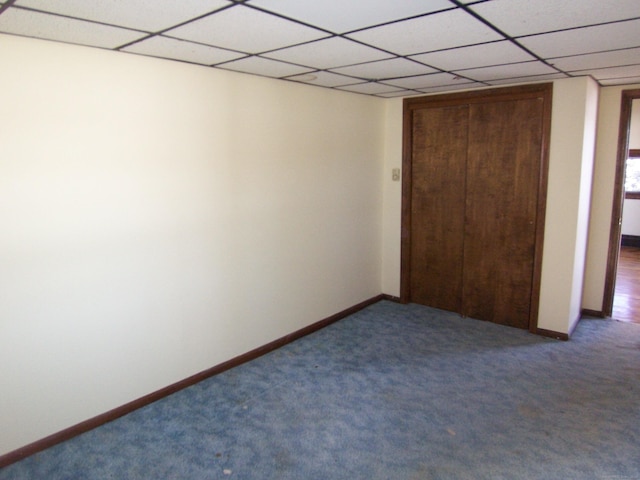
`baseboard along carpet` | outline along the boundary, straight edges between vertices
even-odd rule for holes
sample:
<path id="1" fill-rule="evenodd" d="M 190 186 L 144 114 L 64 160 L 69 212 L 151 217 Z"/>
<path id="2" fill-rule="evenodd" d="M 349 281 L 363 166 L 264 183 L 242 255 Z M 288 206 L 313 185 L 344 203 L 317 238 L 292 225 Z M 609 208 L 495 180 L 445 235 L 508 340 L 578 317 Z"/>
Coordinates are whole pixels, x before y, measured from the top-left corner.
<path id="1" fill-rule="evenodd" d="M 206 380 L 109 423 L 0 470 L 0 479 L 342 479 L 491 479 L 636 480 L 640 478 L 640 325 L 601 319 L 582 319 L 568 343 L 540 337 L 525 331 L 466 318 L 426 307 L 382 301 L 327 327 L 268 354 Z"/>

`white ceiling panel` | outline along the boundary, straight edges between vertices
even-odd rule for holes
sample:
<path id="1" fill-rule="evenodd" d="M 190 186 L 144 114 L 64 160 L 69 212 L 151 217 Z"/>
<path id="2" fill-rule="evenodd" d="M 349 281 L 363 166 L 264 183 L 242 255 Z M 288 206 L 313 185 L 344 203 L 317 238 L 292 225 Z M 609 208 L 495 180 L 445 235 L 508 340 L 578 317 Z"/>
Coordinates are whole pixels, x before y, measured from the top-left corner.
<path id="1" fill-rule="evenodd" d="M 399 91 L 389 92 L 385 92 L 377 94 L 377 96 L 387 98 L 403 97 L 410 96 L 418 95 L 419 93 L 416 92 L 411 90 L 397 90 Z"/>
<path id="2" fill-rule="evenodd" d="M 136 31 L 103 25 L 25 10 L 10 8 L 0 16 L 0 33 L 6 33 L 76 44 L 106 48 L 116 48 L 145 36 L 146 34 Z"/>
<path id="3" fill-rule="evenodd" d="M 249 53 L 257 53 L 271 50 L 321 38 L 327 35 L 319 30 L 307 27 L 252 9 L 239 5 L 169 31 L 165 34 L 173 37 Z"/>
<path id="4" fill-rule="evenodd" d="M 265 54 L 264 56 L 302 65 L 308 65 L 317 69 L 337 68 L 342 66 L 379 60 L 391 57 L 391 55 L 346 39 L 337 37 L 321 40 Z"/>
<path id="5" fill-rule="evenodd" d="M 568 78 L 568 76 L 562 73 L 556 73 L 554 74 L 529 76 L 495 80 L 490 80 L 485 83 L 492 85 L 504 85 L 522 83 L 529 83 L 546 81 L 550 81 L 555 79 Z"/>
<path id="6" fill-rule="evenodd" d="M 441 86 L 419 89 L 419 91 L 426 93 L 431 93 L 446 92 L 458 90 L 468 90 L 487 86 L 483 84 L 475 82 L 471 82 L 469 83 L 458 83 L 455 85 L 449 85 Z"/>
<path id="7" fill-rule="evenodd" d="M 288 77 L 286 79 L 309 84 L 327 87 L 333 87 L 353 84 L 362 82 L 360 80 L 349 77 L 328 72 L 319 71 L 316 72 Z"/>
<path id="8" fill-rule="evenodd" d="M 412 61 L 400 58 L 384 60 L 356 65 L 334 69 L 333 72 L 374 80 L 378 79 L 391 78 L 432 73 L 436 72 L 436 70 Z"/>
<path id="9" fill-rule="evenodd" d="M 611 79 L 603 79 L 599 80 L 599 84 L 607 86 L 612 85 L 624 85 L 640 83 L 640 76 L 636 76 L 634 77 L 615 78 Z"/>
<path id="10" fill-rule="evenodd" d="M 640 0 L 125 0 L 0 0 L 0 33 L 11 34 L 122 51 L 279 78 L 330 88 L 358 85 L 359 93 L 393 96 L 416 89 L 422 91 L 441 91 L 502 84 L 513 84 L 591 74 L 601 85 L 626 84 L 638 76 L 634 66 L 640 63 Z M 380 84 L 393 85 L 393 91 L 379 92 Z M 378 80 L 377 85 L 364 80 Z"/>
<path id="11" fill-rule="evenodd" d="M 347 1 L 341 0 L 251 0 L 249 5 L 254 5 L 285 16 L 326 29 L 335 33 L 342 33 L 370 26 L 441 10 L 453 8 L 452 4 L 447 0 L 351 0 Z"/>
<path id="12" fill-rule="evenodd" d="M 388 93 L 393 92 L 399 90 L 396 88 L 391 86 L 378 83 L 374 82 L 369 82 L 347 86 L 339 87 L 337 89 L 344 90 L 358 93 L 371 94 L 375 94 Z"/>
<path id="13" fill-rule="evenodd" d="M 211 65 L 240 58 L 243 54 L 208 46 L 180 40 L 159 36 L 155 36 L 124 48 L 122 51 L 170 59 L 173 59 L 206 65 Z"/>
<path id="14" fill-rule="evenodd" d="M 519 36 L 615 21 L 635 17 L 640 17 L 640 1 L 636 0 L 494 0 L 471 6 L 474 11 L 510 36 Z"/>
<path id="15" fill-rule="evenodd" d="M 565 71 L 570 71 L 599 68 L 603 68 L 624 65 L 640 64 L 640 48 L 632 48 L 630 49 L 618 50 L 599 53 L 550 59 L 550 62 L 559 68 Z"/>
<path id="16" fill-rule="evenodd" d="M 500 41 L 491 43 L 434 52 L 410 57 L 417 60 L 447 71 L 488 66 L 509 63 L 523 62 L 535 59 L 529 54 L 509 41 Z"/>
<path id="17" fill-rule="evenodd" d="M 604 79 L 623 77 L 631 77 L 640 76 L 640 64 L 627 66 L 585 70 L 573 72 L 576 75 L 590 75 L 599 80 Z"/>
<path id="18" fill-rule="evenodd" d="M 18 0 L 17 5 L 103 23 L 151 32 L 155 32 L 172 26 L 231 4 L 231 2 L 224 0 L 182 0 L 178 2 L 174 0 L 74 0 Z"/>
<path id="19" fill-rule="evenodd" d="M 274 60 L 257 57 L 249 57 L 220 65 L 220 68 L 232 70 L 240 72 L 249 73 L 277 78 L 290 76 L 309 72 L 310 69 Z"/>
<path id="20" fill-rule="evenodd" d="M 464 83 L 468 83 L 471 81 L 463 79 L 455 80 L 456 76 L 448 73 L 434 73 L 436 74 L 425 75 L 395 79 L 385 81 L 386 84 L 403 88 L 418 89 L 427 88 L 437 86 L 454 85 Z"/>
<path id="21" fill-rule="evenodd" d="M 640 47 L 640 20 L 622 22 L 572 30 L 521 38 L 519 42 L 541 57 L 549 58 L 582 54 L 634 47 Z"/>
<path id="22" fill-rule="evenodd" d="M 555 69 L 539 61 L 533 61 L 531 62 L 519 63 L 473 69 L 462 70 L 455 72 L 466 77 L 479 81 L 485 81 L 533 75 L 540 75 L 558 73 Z"/>
<path id="23" fill-rule="evenodd" d="M 353 33 L 347 36 L 374 46 L 403 55 L 409 55 L 450 48 L 471 44 L 481 43 L 503 39 L 498 34 L 485 25 L 475 19 L 469 14 L 461 10 L 454 10 L 430 15 Z"/>

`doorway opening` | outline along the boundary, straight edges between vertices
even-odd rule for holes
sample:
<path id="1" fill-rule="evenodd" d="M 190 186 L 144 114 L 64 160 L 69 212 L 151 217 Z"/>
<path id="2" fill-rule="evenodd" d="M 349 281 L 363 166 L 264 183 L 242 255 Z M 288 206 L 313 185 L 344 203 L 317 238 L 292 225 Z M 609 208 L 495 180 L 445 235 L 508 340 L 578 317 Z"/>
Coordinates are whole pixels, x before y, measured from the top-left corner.
<path id="1" fill-rule="evenodd" d="M 607 268 L 603 306 L 604 315 L 622 321 L 640 323 L 640 187 L 634 183 L 634 176 L 640 176 L 635 173 L 634 167 L 640 167 L 640 90 L 624 90 L 622 94 L 621 110 L 613 207 Z"/>

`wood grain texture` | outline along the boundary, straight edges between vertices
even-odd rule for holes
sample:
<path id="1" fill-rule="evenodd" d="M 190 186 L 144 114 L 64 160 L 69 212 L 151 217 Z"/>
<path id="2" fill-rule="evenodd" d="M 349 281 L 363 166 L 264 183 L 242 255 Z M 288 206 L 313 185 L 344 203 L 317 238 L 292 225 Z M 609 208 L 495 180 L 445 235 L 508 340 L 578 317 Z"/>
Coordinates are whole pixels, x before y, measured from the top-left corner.
<path id="1" fill-rule="evenodd" d="M 464 245 L 464 294 L 463 315 L 521 328 L 529 328 L 534 256 L 542 132 L 542 99 L 525 99 L 470 105 L 470 119 L 467 168 L 466 223 Z"/>
<path id="2" fill-rule="evenodd" d="M 462 272 L 464 227 L 465 191 L 468 118 L 468 106 L 429 108 L 413 111 L 413 143 L 412 150 L 413 186 L 411 204 L 411 301 L 441 309 L 460 312 L 462 296 Z"/>
<path id="3" fill-rule="evenodd" d="M 620 250 L 617 272 L 612 317 L 617 320 L 635 323 L 640 323 L 640 247 L 622 246 Z"/>
<path id="4" fill-rule="evenodd" d="M 536 334 L 543 248 L 551 112 L 552 84 L 538 84 L 404 99 L 401 285 L 401 302 L 412 301 L 523 328 Z M 459 249 L 459 241 L 447 238 L 445 226 L 425 225 L 416 217 L 443 202 L 448 208 L 438 213 L 429 212 L 431 220 L 440 219 L 453 232 L 454 219 L 459 217 L 457 199 L 451 192 L 444 194 L 439 191 L 448 183 L 458 185 L 458 191 L 464 191 L 465 231 L 469 207 L 472 217 L 478 219 L 474 227 L 487 234 L 498 227 L 501 218 L 513 217 L 513 228 L 496 240 L 480 239 L 478 245 L 468 247 L 474 261 L 490 260 L 500 262 L 497 286 L 495 265 L 484 272 L 479 284 L 464 280 L 466 242 L 476 237 L 463 232 L 462 289 L 455 275 L 460 260 L 454 258 L 454 252 Z M 462 164 L 448 168 L 450 178 L 439 177 L 446 164 L 444 158 L 452 159 L 462 154 L 461 148 L 452 144 L 456 136 L 460 139 L 462 115 L 451 115 L 466 108 L 468 129 L 472 110 L 479 115 L 505 103 L 516 106 L 514 111 L 491 128 L 490 140 L 493 146 L 483 151 L 476 145 L 467 147 L 467 155 L 477 155 L 477 164 L 473 173 L 468 172 L 465 158 L 464 186 L 457 180 Z M 519 235 L 526 231 L 534 241 L 520 250 L 516 249 L 504 239 L 516 230 Z M 517 162 L 508 161 L 514 155 L 531 155 L 533 170 L 528 170 Z M 468 307 L 456 307 L 459 290 L 461 300 L 466 296 L 466 289 L 477 289 Z M 478 181 L 474 188 L 479 200 L 466 201 L 470 174 Z M 534 130 L 522 135 L 514 131 L 531 122 L 535 124 Z M 495 167 L 487 167 L 487 163 L 502 147 L 503 152 Z M 435 147 L 427 135 L 440 136 L 445 146 Z M 479 216 L 481 212 L 491 212 L 494 218 L 485 225 Z M 494 248 L 495 244 L 500 245 L 497 253 L 485 258 L 485 247 Z M 434 186 L 419 186 L 415 183 L 428 176 Z M 523 291 L 528 278 L 528 291 L 513 302 L 513 293 Z M 486 131 L 477 126 L 477 141 L 485 140 Z M 505 272 L 515 263 L 520 273 L 514 276 Z M 423 252 L 429 244 L 438 244 L 433 254 Z M 512 177 L 495 182 L 499 172 Z M 429 260 L 429 265 L 425 267 L 414 255 Z M 489 295 L 480 292 L 484 285 L 491 285 Z M 524 213 L 513 216 L 513 211 L 524 206 Z M 442 162 L 440 169 L 429 170 L 430 161 L 434 166 Z M 497 187 L 482 186 L 483 181 L 493 182 Z M 439 278 L 446 279 L 439 287 L 434 282 Z M 521 262 L 524 251 L 531 261 Z M 501 295 L 507 295 L 503 305 L 498 299 Z M 513 309 L 520 313 L 513 319 Z M 518 117 L 533 115 L 535 119 Z M 424 171 L 419 176 L 415 169 Z M 498 201 L 506 203 L 495 206 Z M 467 129 L 467 144 L 470 133 Z"/>

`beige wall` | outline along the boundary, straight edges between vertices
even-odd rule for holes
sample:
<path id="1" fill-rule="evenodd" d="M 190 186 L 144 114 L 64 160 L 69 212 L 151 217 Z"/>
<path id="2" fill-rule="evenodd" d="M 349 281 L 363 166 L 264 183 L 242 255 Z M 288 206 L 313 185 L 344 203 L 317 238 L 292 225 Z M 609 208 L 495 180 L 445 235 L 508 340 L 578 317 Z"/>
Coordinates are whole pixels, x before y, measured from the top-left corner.
<path id="1" fill-rule="evenodd" d="M 0 385 L 0 455 L 185 378 L 326 317 L 380 293 L 384 100 L 160 60 L 16 37 L 0 36 L 0 146 Z"/>
<path id="2" fill-rule="evenodd" d="M 4 229 L 0 241 L 0 411 L 13 413 L 0 416 L 0 455 L 210 367 L 382 292 L 399 296 L 401 183 L 391 181 L 391 170 L 402 166 L 402 99 L 384 100 L 143 57 L 0 35 L 0 91 L 4 92 L 0 108 L 0 222 Z M 592 80 L 583 78 L 555 81 L 540 328 L 569 332 L 580 304 L 585 245 L 596 88 Z M 613 117 L 616 143 L 620 88 L 610 87 L 601 98 L 598 147 L 591 221 L 599 226 L 612 208 L 607 194 L 612 134 L 601 121 Z M 591 228 L 583 306 L 597 304 L 602 247 Z"/>
<path id="3" fill-rule="evenodd" d="M 583 308 L 600 312 L 603 308 L 604 289 L 611 223 L 618 137 L 620 116 L 621 94 L 622 90 L 640 89 L 640 84 L 601 88 L 599 102 L 596 152 L 595 159 L 589 234 L 583 298 Z"/>
<path id="4" fill-rule="evenodd" d="M 383 196 L 384 200 L 383 215 L 383 246 L 382 287 L 384 293 L 398 297 L 400 292 L 401 226 L 401 207 L 402 183 L 392 181 L 392 169 L 397 168 L 402 169 L 402 132 L 403 100 L 399 98 L 387 100 L 385 115 L 385 147 L 383 185 Z"/>
<path id="5" fill-rule="evenodd" d="M 569 334 L 580 316 L 586 251 L 595 140 L 598 88 L 594 81 L 587 77 L 579 77 L 554 82 L 548 189 L 538 328 Z"/>

